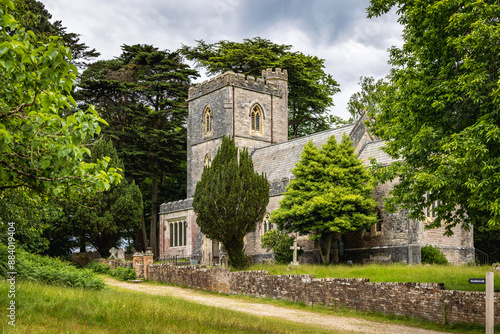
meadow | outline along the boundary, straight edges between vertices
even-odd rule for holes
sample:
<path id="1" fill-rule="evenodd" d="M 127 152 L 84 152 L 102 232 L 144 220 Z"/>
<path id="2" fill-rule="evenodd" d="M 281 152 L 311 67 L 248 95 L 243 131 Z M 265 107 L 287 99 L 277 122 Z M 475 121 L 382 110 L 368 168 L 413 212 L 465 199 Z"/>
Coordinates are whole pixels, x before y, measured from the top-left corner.
<path id="1" fill-rule="evenodd" d="M 141 293 L 113 289 L 95 290 L 57 286 L 23 280 L 16 283 L 16 324 L 15 329 L 2 320 L 2 333 L 141 333 L 332 333 L 319 328 L 263 317 L 259 317 L 213 307 L 205 306 L 165 296 L 145 295 Z M 8 283 L 3 279 L 0 283 L 0 296 L 8 296 Z M 8 305 L 8 298 L 0 298 L 0 307 L 5 310 Z"/>
<path id="2" fill-rule="evenodd" d="M 476 285 L 468 283 L 469 278 L 484 278 L 487 271 L 492 271 L 492 266 L 465 266 L 443 265 L 414 265 L 400 264 L 382 265 L 378 264 L 356 265 L 302 265 L 296 266 L 269 264 L 254 264 L 247 270 L 266 270 L 272 275 L 309 274 L 314 275 L 315 278 L 368 278 L 372 282 L 409 282 L 432 283 L 444 283 L 445 289 L 450 290 L 479 291 L 485 291 L 485 285 Z M 500 271 L 495 271 L 495 291 L 500 293 Z"/>

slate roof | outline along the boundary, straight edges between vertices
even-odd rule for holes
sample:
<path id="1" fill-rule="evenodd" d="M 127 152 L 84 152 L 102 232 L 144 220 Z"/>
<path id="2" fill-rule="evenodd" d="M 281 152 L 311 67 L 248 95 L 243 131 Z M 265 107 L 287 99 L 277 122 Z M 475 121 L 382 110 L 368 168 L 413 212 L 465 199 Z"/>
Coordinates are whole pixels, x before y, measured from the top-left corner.
<path id="1" fill-rule="evenodd" d="M 375 158 L 379 164 L 388 165 L 398 160 L 392 159 L 388 154 L 381 150 L 381 148 L 386 143 L 382 140 L 377 140 L 379 141 L 374 141 L 366 143 L 359 153 L 358 157 L 366 166 L 370 164 L 370 159 Z"/>
<path id="2" fill-rule="evenodd" d="M 315 134 L 294 139 L 288 141 L 257 149 L 253 152 L 252 157 L 255 171 L 260 173 L 264 172 L 270 182 L 275 182 L 285 178 L 293 178 L 291 170 L 300 159 L 304 145 L 311 140 L 316 146 L 320 147 L 327 141 L 330 136 L 335 135 L 335 137 L 340 143 L 343 133 L 351 134 L 350 133 L 356 124 L 351 124 L 339 128 L 323 131 Z"/>

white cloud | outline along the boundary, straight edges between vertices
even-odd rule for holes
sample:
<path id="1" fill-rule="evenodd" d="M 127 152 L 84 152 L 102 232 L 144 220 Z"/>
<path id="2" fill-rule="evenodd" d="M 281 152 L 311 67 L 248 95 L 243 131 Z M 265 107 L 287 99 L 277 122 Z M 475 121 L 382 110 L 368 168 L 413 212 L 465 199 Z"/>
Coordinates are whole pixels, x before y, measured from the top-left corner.
<path id="1" fill-rule="evenodd" d="M 311 0 L 307 1 L 291 0 L 141 0 L 104 1 L 100 0 L 42 0 L 55 20 L 61 20 L 67 31 L 81 34 L 81 40 L 101 53 L 101 59 L 110 59 L 120 55 L 121 44 L 152 44 L 162 49 L 177 50 L 182 44 L 194 45 L 196 40 L 202 39 L 212 43 L 222 40 L 240 41 L 244 38 L 260 37 L 267 38 L 276 43 L 293 45 L 294 50 L 325 59 L 326 70 L 339 82 L 342 92 L 334 96 L 336 106 L 332 113 L 348 118 L 346 107 L 350 96 L 359 89 L 357 85 L 360 76 L 382 77 L 389 73 L 387 49 L 393 45 L 401 45 L 401 28 L 396 21 L 397 17 L 394 12 L 376 19 L 366 19 L 365 9 L 370 0 Z"/>

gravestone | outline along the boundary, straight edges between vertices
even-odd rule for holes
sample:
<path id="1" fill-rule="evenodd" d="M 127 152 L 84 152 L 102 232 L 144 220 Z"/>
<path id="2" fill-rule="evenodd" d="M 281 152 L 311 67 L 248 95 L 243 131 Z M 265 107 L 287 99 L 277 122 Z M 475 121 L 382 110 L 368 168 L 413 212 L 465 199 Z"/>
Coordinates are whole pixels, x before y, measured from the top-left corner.
<path id="1" fill-rule="evenodd" d="M 301 249 L 297 244 L 297 239 L 295 238 L 294 242 L 292 247 L 289 248 L 293 250 L 293 262 L 292 260 L 291 265 L 299 265 L 299 264 L 297 260 L 297 251 Z"/>
<path id="2" fill-rule="evenodd" d="M 117 255 L 118 251 L 116 248 L 112 247 L 109 251 L 111 255 L 110 256 L 108 259 L 117 259 Z"/>
<path id="3" fill-rule="evenodd" d="M 117 259 L 121 260 L 125 260 L 125 252 L 123 248 L 119 248 L 117 252 Z"/>

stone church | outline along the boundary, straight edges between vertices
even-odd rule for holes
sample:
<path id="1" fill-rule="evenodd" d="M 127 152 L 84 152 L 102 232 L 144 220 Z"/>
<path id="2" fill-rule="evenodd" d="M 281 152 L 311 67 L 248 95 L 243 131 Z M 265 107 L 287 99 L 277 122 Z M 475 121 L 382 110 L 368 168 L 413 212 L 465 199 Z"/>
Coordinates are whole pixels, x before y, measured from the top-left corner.
<path id="1" fill-rule="evenodd" d="M 260 238 L 267 230 L 275 228 L 269 221 L 271 212 L 277 208 L 287 185 L 293 176 L 291 170 L 300 158 L 304 146 L 309 140 L 319 147 L 332 135 L 339 141 L 344 133 L 350 136 L 359 159 L 367 165 L 372 157 L 382 164 L 391 164 L 394 160 L 380 149 L 385 143 L 373 137 L 367 130 L 362 119 L 352 124 L 288 141 L 288 93 L 287 70 L 263 70 L 261 78 L 228 72 L 190 88 L 188 100 L 189 114 L 188 120 L 187 167 L 187 199 L 160 205 L 160 260 L 175 256 L 186 258 L 196 257 L 204 264 L 218 263 L 223 253 L 219 242 L 205 238 L 196 222 L 196 215 L 191 205 L 196 183 L 200 180 L 204 165 L 209 164 L 215 155 L 224 135 L 231 135 L 239 148 L 247 147 L 253 159 L 255 171 L 266 174 L 270 184 L 270 198 L 266 214 L 262 222 L 256 225 L 255 231 L 245 236 L 245 252 L 255 262 L 273 258 L 273 254 L 260 247 Z M 332 247 L 332 256 L 343 261 L 364 262 L 376 259 L 383 259 L 391 262 L 420 263 L 421 246 L 430 244 L 439 247 L 451 263 L 461 264 L 474 260 L 473 232 L 456 227 L 452 237 L 443 237 L 444 228 L 425 230 L 424 226 L 433 219 L 431 210 L 426 211 L 426 221 L 410 220 L 404 212 L 388 213 L 383 210 L 384 199 L 393 185 L 388 183 L 376 186 L 374 194 L 378 202 L 377 214 L 380 220 L 369 229 L 338 236 Z M 298 262 L 318 262 L 319 253 L 313 242 L 306 236 L 297 236 L 299 245 L 305 250 Z"/>

